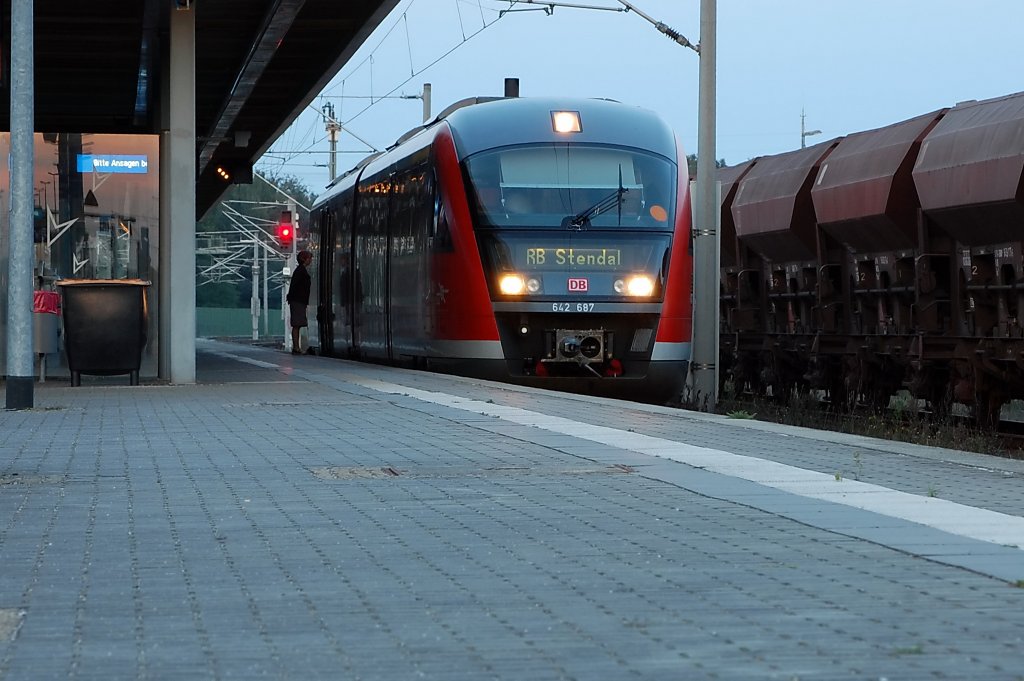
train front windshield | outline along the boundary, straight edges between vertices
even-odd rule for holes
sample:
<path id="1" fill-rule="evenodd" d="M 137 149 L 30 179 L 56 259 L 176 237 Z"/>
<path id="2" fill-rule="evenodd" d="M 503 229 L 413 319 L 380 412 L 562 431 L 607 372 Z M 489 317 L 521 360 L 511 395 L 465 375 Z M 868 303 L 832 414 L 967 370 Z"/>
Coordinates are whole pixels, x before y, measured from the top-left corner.
<path id="1" fill-rule="evenodd" d="M 613 147 L 558 144 L 548 144 L 505 148 L 476 154 L 465 161 L 465 165 L 478 227 L 552 228 L 562 227 L 570 229 L 670 231 L 676 196 L 676 169 L 673 163 L 662 157 L 636 150 Z"/>
<path id="2" fill-rule="evenodd" d="M 663 157 L 635 150 L 612 147 L 549 144 L 506 148 L 477 154 L 466 161 L 466 175 L 470 186 L 477 234 L 492 296 L 500 300 L 557 300 L 561 299 L 617 301 L 661 299 L 671 243 L 675 205 L 676 170 L 674 164 Z"/>

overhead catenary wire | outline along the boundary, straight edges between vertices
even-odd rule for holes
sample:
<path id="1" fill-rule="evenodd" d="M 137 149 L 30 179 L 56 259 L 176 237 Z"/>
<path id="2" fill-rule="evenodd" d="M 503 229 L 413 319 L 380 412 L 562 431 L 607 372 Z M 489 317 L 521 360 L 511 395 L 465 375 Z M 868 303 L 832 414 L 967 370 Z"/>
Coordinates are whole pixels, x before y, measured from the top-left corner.
<path id="1" fill-rule="evenodd" d="M 462 17 L 460 4 L 460 0 L 454 0 L 456 9 L 459 19 L 460 27 L 464 41 L 467 39 L 466 36 L 464 23 Z"/>
<path id="2" fill-rule="evenodd" d="M 373 144 L 362 138 L 346 128 L 344 124 L 330 116 L 321 109 L 318 109 L 311 104 L 308 104 L 307 107 L 322 114 L 326 118 L 337 125 L 361 142 L 369 147 L 371 151 L 375 152 L 380 151 Z"/>
<path id="3" fill-rule="evenodd" d="M 409 33 L 407 17 L 407 12 L 403 14 L 403 22 L 405 26 L 405 30 L 410 70 L 410 77 L 414 76 L 414 67 L 412 54 L 411 41 Z"/>
<path id="4" fill-rule="evenodd" d="M 351 129 L 347 126 L 367 112 L 381 100 L 390 98 L 400 89 L 408 84 L 412 79 L 436 65 L 464 45 L 500 20 L 503 15 L 497 10 L 488 8 L 488 11 L 498 12 L 497 18 L 489 22 L 484 19 L 480 28 L 466 36 L 462 19 L 461 10 L 459 10 L 460 25 L 463 35 L 463 40 L 444 52 L 421 68 L 414 70 L 410 75 L 381 96 L 370 96 L 371 102 L 343 121 L 337 121 L 352 135 Z M 372 93 L 372 59 L 375 52 L 382 46 L 385 39 L 392 34 L 399 23 L 399 18 L 388 30 L 374 47 L 374 51 L 360 62 L 339 84 L 343 93 L 347 79 L 365 65 L 370 65 L 371 87 Z M 294 155 L 314 152 L 315 146 L 325 140 L 327 136 L 314 136 L 312 141 Z M 291 164 L 294 154 L 281 161 L 281 165 Z M 330 98 L 329 89 L 320 94 L 322 98 Z M 364 140 L 358 140 L 376 150 L 373 146 Z M 266 155 L 275 153 L 275 149 L 269 149 Z M 412 7 L 416 0 L 412 0 L 406 10 Z M 292 148 L 301 148 L 302 144 L 294 144 Z M 461 0 L 455 0 L 457 9 Z M 310 105 L 319 114 L 323 113 Z M 338 152 L 342 153 L 360 153 L 358 152 Z M 483 6 L 478 4 L 483 13 Z"/>
<path id="5" fill-rule="evenodd" d="M 468 35 L 465 40 L 446 51 L 422 68 L 419 69 L 408 78 L 404 80 L 386 93 L 385 97 L 392 95 L 408 83 L 415 77 L 429 69 L 444 59 L 488 28 L 492 27 L 500 18 L 484 25 L 476 31 Z M 347 124 L 359 117 L 372 107 L 372 105 L 365 107 L 352 116 L 347 119 L 343 124 Z"/>
<path id="6" fill-rule="evenodd" d="M 660 21 L 654 19 L 626 0 L 617 0 L 624 6 L 652 24 L 660 32 L 684 47 L 687 47 L 699 54 L 700 50 L 699 45 L 695 45 L 677 31 Z"/>

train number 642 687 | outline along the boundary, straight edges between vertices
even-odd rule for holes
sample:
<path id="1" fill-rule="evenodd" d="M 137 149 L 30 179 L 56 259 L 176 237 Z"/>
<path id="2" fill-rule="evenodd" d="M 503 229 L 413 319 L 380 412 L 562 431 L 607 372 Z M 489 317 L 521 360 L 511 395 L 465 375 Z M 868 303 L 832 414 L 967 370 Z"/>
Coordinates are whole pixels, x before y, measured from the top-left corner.
<path id="1" fill-rule="evenodd" d="M 552 304 L 552 312 L 592 312 L 595 307 L 595 303 L 590 303 L 578 302 L 574 303 L 566 302 L 557 302 Z"/>

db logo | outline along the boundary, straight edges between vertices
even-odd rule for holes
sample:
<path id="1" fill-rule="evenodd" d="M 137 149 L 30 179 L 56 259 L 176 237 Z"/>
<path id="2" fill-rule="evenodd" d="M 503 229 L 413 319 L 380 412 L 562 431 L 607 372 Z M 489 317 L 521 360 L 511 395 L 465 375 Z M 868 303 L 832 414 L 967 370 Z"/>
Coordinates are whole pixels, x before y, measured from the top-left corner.
<path id="1" fill-rule="evenodd" d="M 568 292 L 584 292 L 588 291 L 588 280 L 585 278 L 568 278 Z"/>

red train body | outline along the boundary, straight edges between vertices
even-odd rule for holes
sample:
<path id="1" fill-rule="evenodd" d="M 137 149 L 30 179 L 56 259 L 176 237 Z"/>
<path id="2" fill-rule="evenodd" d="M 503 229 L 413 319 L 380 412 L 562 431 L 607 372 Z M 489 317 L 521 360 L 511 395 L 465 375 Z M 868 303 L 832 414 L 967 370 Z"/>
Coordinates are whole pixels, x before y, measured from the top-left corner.
<path id="1" fill-rule="evenodd" d="M 663 401 L 679 396 L 690 356 L 692 267 L 689 249 L 690 205 L 684 159 L 673 133 L 653 113 L 605 100 L 512 99 L 463 102 L 337 180 L 312 208 L 310 246 L 316 250 L 316 302 L 321 353 L 335 356 L 407 365 L 571 391 Z"/>
<path id="2" fill-rule="evenodd" d="M 957 402 L 972 405 L 980 422 L 993 424 L 1006 400 L 1024 398 L 1024 174 L 1024 93 L 980 102 L 967 102 L 879 129 L 854 134 L 789 153 L 759 158 L 722 171 L 722 262 L 721 279 L 722 377 L 739 388 L 783 397 L 797 390 L 823 389 L 838 407 L 862 401 L 881 408 L 903 388 L 941 413 Z"/>

